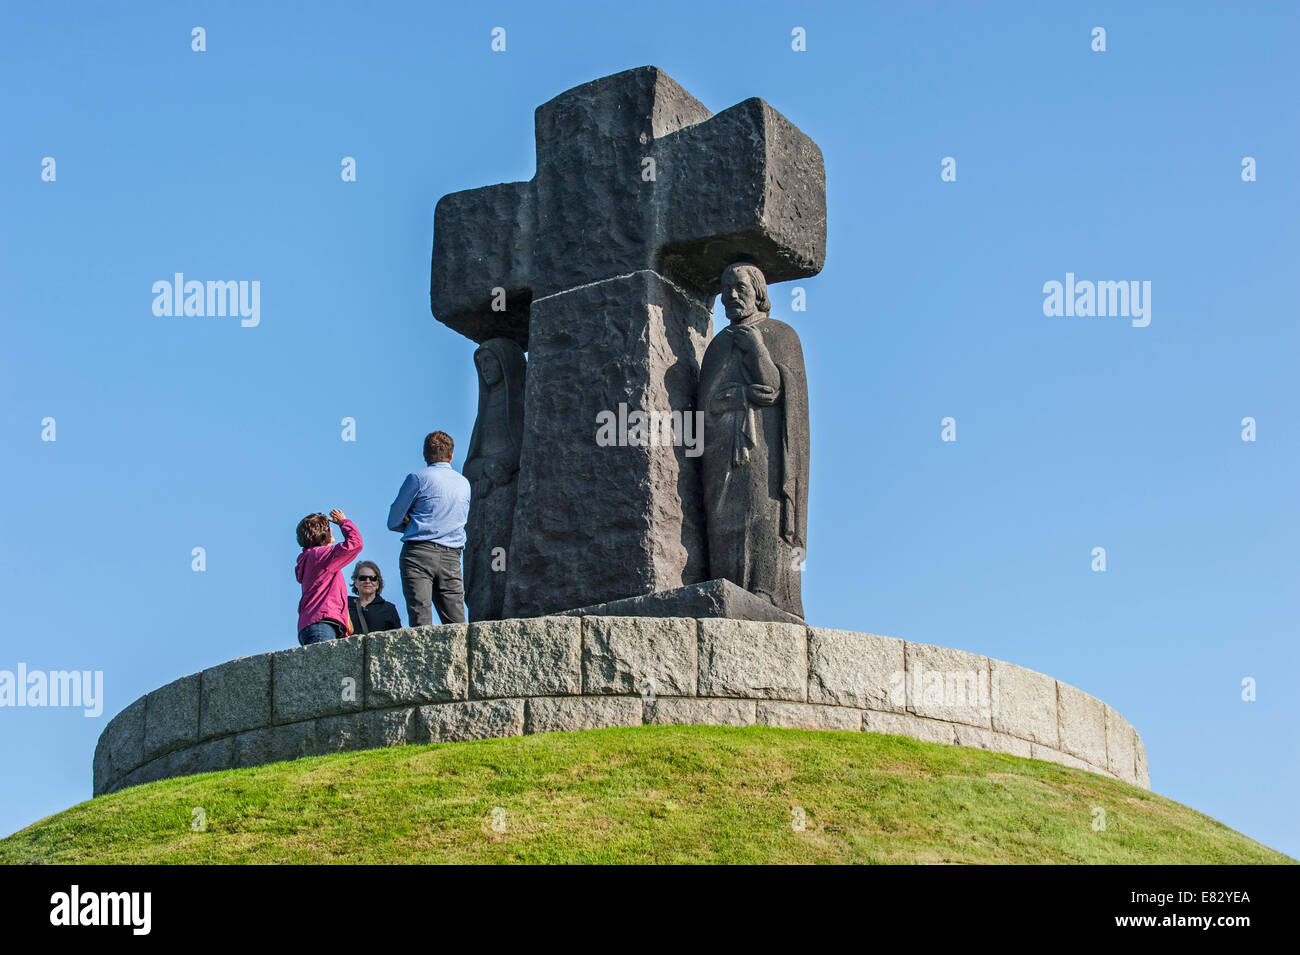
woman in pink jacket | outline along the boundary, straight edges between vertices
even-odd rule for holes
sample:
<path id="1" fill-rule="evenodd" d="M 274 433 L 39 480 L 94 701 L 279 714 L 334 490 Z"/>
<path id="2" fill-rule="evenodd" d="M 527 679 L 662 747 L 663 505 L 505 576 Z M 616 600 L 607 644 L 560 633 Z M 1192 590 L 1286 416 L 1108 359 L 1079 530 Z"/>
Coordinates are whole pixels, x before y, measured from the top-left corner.
<path id="1" fill-rule="evenodd" d="M 333 509 L 327 521 L 325 515 L 318 513 L 307 516 L 297 526 L 297 541 L 303 549 L 297 560 L 296 576 L 302 587 L 302 594 L 299 605 L 298 636 L 300 644 L 307 645 L 351 634 L 352 630 L 347 605 L 347 590 L 341 570 L 362 550 L 362 538 L 355 525 L 338 509 Z M 344 536 L 343 543 L 334 543 L 329 526 L 330 522 L 338 524 Z"/>

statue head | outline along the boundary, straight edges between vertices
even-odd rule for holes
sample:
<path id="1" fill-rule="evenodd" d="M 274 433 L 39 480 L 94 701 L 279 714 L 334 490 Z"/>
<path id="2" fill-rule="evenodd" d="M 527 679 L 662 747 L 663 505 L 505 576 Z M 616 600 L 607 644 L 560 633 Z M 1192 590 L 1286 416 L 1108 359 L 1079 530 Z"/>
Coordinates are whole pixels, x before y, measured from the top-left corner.
<path id="1" fill-rule="evenodd" d="M 723 273 L 721 283 L 721 298 L 729 321 L 734 324 L 750 321 L 760 314 L 765 317 L 770 314 L 771 306 L 764 275 L 757 266 L 744 262 L 737 262 L 728 266 Z"/>
<path id="2" fill-rule="evenodd" d="M 475 353 L 474 361 L 483 383 L 490 387 L 496 386 L 505 377 L 499 357 L 490 349 L 481 346 Z"/>

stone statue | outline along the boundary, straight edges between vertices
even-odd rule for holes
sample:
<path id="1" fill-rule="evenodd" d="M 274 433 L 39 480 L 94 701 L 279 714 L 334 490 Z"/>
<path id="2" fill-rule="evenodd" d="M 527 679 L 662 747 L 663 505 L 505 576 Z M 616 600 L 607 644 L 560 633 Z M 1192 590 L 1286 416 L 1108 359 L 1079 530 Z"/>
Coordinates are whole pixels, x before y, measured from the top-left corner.
<path id="1" fill-rule="evenodd" d="M 755 265 L 737 262 L 727 267 L 722 276 L 722 300 L 730 323 L 709 344 L 702 363 L 697 407 L 704 411 L 703 481 L 710 577 L 726 579 L 802 619 L 801 568 L 805 557 L 809 463 L 809 433 L 806 377 L 800 340 L 792 327 L 771 317 L 765 276 Z"/>
<path id="2" fill-rule="evenodd" d="M 479 380 L 478 411 L 462 473 L 471 485 L 471 504 L 466 528 L 465 579 L 470 620 L 501 620 L 506 578 L 506 557 L 510 544 L 524 422 L 523 410 L 526 361 L 521 345 L 510 339 L 494 338 L 486 341 L 473 353 Z"/>

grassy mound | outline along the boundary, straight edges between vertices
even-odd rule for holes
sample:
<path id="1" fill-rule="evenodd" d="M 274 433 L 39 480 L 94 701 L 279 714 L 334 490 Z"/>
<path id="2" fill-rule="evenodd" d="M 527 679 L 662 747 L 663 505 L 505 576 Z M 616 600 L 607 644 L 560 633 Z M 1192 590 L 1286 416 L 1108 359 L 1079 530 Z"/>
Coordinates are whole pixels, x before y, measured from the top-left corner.
<path id="1" fill-rule="evenodd" d="M 1180 804 L 1124 783 L 1039 761 L 876 734 L 747 728 L 645 726 L 349 753 L 157 782 L 85 802 L 0 840 L 0 863 L 400 863 L 463 862 L 608 863 L 647 862 L 774 863 L 816 862 L 1023 863 L 1282 863 L 1294 861 Z M 1093 829 L 1097 806 L 1104 810 L 1105 831 Z"/>

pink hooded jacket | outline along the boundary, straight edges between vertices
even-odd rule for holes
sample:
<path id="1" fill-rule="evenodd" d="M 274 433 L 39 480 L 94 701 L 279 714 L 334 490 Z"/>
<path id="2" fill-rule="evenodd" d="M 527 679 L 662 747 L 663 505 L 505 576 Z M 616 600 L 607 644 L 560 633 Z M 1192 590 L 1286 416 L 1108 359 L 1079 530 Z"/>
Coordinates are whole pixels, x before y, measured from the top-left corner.
<path id="1" fill-rule="evenodd" d="M 352 520 L 345 519 L 338 524 L 345 538 L 341 543 L 322 545 L 304 549 L 297 559 L 296 577 L 303 587 L 299 607 L 298 631 L 326 619 L 334 620 L 347 632 L 348 627 L 347 590 L 341 570 L 362 550 L 362 537 Z"/>

